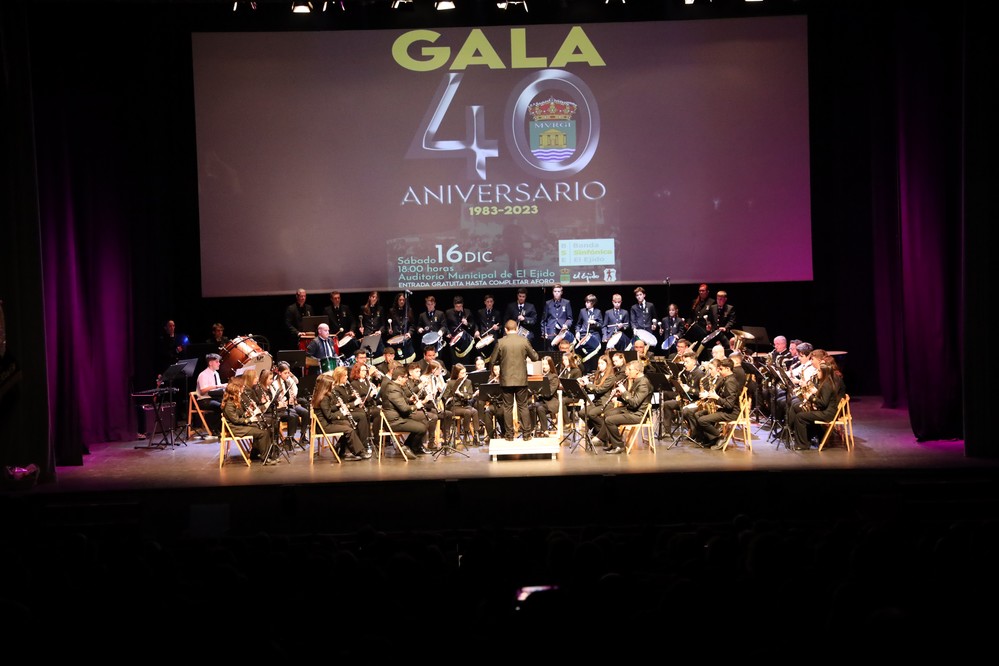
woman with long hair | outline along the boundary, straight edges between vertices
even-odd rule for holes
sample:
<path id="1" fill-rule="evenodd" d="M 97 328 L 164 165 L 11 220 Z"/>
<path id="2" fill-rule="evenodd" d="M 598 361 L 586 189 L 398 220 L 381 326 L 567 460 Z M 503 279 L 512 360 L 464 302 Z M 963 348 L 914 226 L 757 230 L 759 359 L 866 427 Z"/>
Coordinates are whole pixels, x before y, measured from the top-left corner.
<path id="1" fill-rule="evenodd" d="M 551 356 L 543 356 L 541 360 L 543 373 L 542 378 L 542 384 L 537 393 L 535 401 L 531 405 L 536 430 L 535 435 L 539 437 L 549 436 L 547 427 L 549 415 L 556 419 L 559 404 L 558 391 L 560 387 L 558 374 Z M 563 410 L 563 422 L 567 422 L 567 413 Z"/>
<path id="2" fill-rule="evenodd" d="M 253 436 L 254 459 L 258 459 L 269 465 L 279 462 L 279 453 L 276 447 L 271 451 L 272 434 L 270 429 L 263 427 L 259 417 L 259 410 L 255 412 L 251 408 L 252 402 L 244 393 L 244 380 L 242 376 L 235 377 L 228 382 L 224 391 L 221 405 L 222 415 L 235 437 Z M 271 457 L 266 457 L 269 452 Z"/>
<path id="3" fill-rule="evenodd" d="M 362 346 L 365 338 L 374 335 L 378 335 L 377 342 L 373 348 L 369 347 L 373 357 L 378 357 L 382 355 L 384 347 L 385 329 L 386 324 L 384 308 L 379 302 L 380 296 L 378 291 L 372 291 L 368 294 L 366 303 L 361 307 L 359 330 L 362 336 Z"/>
<path id="4" fill-rule="evenodd" d="M 318 377 L 312 399 L 312 404 L 317 420 L 327 434 L 334 433 L 344 433 L 338 442 L 337 453 L 344 460 L 362 460 L 370 458 L 371 454 L 367 452 L 358 433 L 359 422 L 355 418 L 350 409 L 346 397 L 346 387 L 347 369 L 341 366 L 336 368 L 330 373 L 324 373 Z M 345 452 L 349 443 L 350 453 Z"/>

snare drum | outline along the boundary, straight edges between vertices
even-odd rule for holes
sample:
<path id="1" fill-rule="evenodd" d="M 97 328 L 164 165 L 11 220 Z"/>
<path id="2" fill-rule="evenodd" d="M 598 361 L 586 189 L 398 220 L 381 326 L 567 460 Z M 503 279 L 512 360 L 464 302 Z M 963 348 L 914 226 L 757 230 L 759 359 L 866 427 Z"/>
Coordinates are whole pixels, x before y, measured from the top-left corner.
<path id="1" fill-rule="evenodd" d="M 619 351 L 627 351 L 631 349 L 632 343 L 630 336 L 619 330 L 611 336 L 608 340 L 606 347 L 608 350 L 613 349 Z"/>
<path id="2" fill-rule="evenodd" d="M 404 334 L 400 334 L 392 337 L 388 339 L 388 344 L 392 346 L 397 348 L 405 343 L 407 338 Z"/>
<path id="3" fill-rule="evenodd" d="M 480 350 L 487 347 L 493 343 L 495 339 L 494 335 L 491 333 L 482 336 L 475 344 L 475 349 Z"/>
<path id="4" fill-rule="evenodd" d="M 224 345 L 221 352 L 222 358 L 219 370 L 220 378 L 224 381 L 231 379 L 239 370 L 254 369 L 259 373 L 262 369 L 271 369 L 273 363 L 271 355 L 263 350 L 252 337 L 236 337 Z"/>
<path id="5" fill-rule="evenodd" d="M 426 349 L 426 347 L 435 346 L 435 349 L 439 351 L 444 343 L 440 333 L 436 331 L 427 331 L 422 337 L 422 343 Z"/>
<path id="6" fill-rule="evenodd" d="M 658 342 L 657 337 L 650 331 L 643 329 L 635 329 L 635 335 L 644 341 L 650 350 L 654 348 Z"/>

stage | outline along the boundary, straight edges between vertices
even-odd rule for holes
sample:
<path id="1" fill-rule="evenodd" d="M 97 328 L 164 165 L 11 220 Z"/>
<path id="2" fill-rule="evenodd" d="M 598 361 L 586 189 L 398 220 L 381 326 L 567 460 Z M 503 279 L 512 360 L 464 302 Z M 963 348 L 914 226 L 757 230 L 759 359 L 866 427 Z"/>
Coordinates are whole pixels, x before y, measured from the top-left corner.
<path id="1" fill-rule="evenodd" d="M 546 525 L 626 522 L 635 523 L 727 519 L 739 513 L 760 516 L 866 516 L 903 509 L 908 500 L 920 502 L 924 491 L 947 501 L 978 501 L 993 494 L 996 462 L 965 457 L 963 441 L 916 442 L 909 427 L 907 410 L 882 408 L 879 396 L 853 398 L 855 449 L 849 452 L 835 434 L 823 450 L 793 451 L 778 442 L 762 424 L 754 423 L 751 453 L 740 443 L 722 451 L 703 449 L 687 441 L 659 440 L 655 454 L 641 441 L 630 454 L 610 455 L 551 437 L 550 444 L 562 443 L 554 460 L 549 454 L 491 457 L 488 445 L 406 462 L 388 446 L 384 458 L 336 463 L 327 449 L 310 465 L 308 452 L 299 450 L 278 465 L 245 464 L 233 447 L 225 465 L 219 469 L 219 442 L 213 439 L 175 437 L 169 445 L 159 433 L 150 439 L 92 445 L 83 466 L 57 468 L 57 481 L 16 493 L 25 502 L 39 505 L 52 520 L 117 520 L 206 535 L 261 529 L 292 532 L 355 529 L 367 525 L 401 529 L 481 526 L 485 524 Z"/>

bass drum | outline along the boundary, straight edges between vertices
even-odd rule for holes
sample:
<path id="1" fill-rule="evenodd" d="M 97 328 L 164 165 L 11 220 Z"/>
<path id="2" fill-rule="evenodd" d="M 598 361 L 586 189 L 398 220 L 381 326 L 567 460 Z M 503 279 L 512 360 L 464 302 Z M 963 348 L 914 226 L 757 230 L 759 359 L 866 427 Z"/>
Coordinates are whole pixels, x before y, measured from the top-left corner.
<path id="1" fill-rule="evenodd" d="M 262 369 L 271 369 L 273 363 L 271 355 L 262 349 L 252 337 L 235 337 L 224 345 L 221 351 L 222 358 L 219 370 L 220 377 L 224 383 L 236 375 L 237 370 L 254 369 L 259 373 Z"/>
<path id="2" fill-rule="evenodd" d="M 475 347 L 475 341 L 471 334 L 463 330 L 452 336 L 449 341 L 453 354 L 455 358 L 465 358 Z"/>
<path id="3" fill-rule="evenodd" d="M 583 362 L 589 361 L 600 353 L 601 349 L 601 340 L 597 334 L 592 332 L 587 334 L 575 345 L 578 352 L 582 358 Z"/>

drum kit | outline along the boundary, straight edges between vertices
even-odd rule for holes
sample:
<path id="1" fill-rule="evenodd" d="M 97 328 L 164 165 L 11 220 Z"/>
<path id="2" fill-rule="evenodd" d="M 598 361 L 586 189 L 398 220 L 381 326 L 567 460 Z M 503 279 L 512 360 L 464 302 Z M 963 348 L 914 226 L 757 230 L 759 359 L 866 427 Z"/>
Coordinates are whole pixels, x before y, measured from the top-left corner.
<path id="1" fill-rule="evenodd" d="M 242 336 L 233 338 L 220 349 L 222 358 L 219 370 L 220 377 L 224 382 L 231 379 L 238 373 L 252 368 L 258 372 L 265 369 L 271 369 L 273 365 L 273 360 L 269 352 L 264 351 L 252 336 Z"/>

